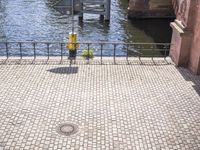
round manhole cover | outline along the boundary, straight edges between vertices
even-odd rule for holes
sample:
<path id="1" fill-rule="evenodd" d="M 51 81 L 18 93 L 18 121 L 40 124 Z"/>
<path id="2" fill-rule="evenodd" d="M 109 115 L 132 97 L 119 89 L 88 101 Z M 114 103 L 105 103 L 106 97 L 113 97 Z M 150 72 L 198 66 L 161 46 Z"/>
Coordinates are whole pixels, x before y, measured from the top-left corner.
<path id="1" fill-rule="evenodd" d="M 76 124 L 70 123 L 62 123 L 64 124 L 60 124 L 57 128 L 57 132 L 62 135 L 69 136 L 74 134 L 78 132 L 78 126 Z"/>

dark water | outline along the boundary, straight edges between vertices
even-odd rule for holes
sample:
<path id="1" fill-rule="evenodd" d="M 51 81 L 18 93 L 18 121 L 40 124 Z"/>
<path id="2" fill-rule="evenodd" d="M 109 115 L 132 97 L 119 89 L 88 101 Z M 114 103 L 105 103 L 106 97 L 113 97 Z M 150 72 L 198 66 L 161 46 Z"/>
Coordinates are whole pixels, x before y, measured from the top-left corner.
<path id="1" fill-rule="evenodd" d="M 51 7 L 51 4 L 57 0 L 0 0 L 0 41 L 65 41 L 68 34 L 71 30 L 71 17 L 66 15 L 62 15 Z M 112 41 L 135 42 L 170 42 L 171 36 L 171 29 L 169 25 L 170 21 L 165 19 L 161 20 L 137 20 L 131 21 L 127 19 L 127 14 L 128 0 L 112 0 L 111 13 L 111 18 L 110 23 L 105 23 L 100 21 L 98 15 L 84 15 L 84 19 L 83 23 L 80 23 L 77 16 L 75 16 L 75 31 L 77 32 L 79 41 Z"/>

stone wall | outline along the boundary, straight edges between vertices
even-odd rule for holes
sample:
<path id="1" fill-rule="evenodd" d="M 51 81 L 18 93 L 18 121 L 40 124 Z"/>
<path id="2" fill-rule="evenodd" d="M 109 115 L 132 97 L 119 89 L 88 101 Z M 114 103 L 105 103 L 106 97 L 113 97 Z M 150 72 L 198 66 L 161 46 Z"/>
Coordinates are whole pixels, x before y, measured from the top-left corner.
<path id="1" fill-rule="evenodd" d="M 173 30 L 172 40 L 171 43 L 172 45 L 170 51 L 170 56 L 177 66 L 182 66 L 187 67 L 193 72 L 196 74 L 200 74 L 200 0 L 174 0 L 173 3 L 176 16 L 176 20 L 170 24 Z"/>
<path id="2" fill-rule="evenodd" d="M 172 0 L 129 0 L 129 12 L 128 14 L 129 18 L 171 18 L 175 16 L 174 13 L 172 5 Z"/>
<path id="3" fill-rule="evenodd" d="M 189 61 L 189 67 L 195 74 L 199 74 L 200 76 L 200 2 L 196 7 L 199 9 L 196 9 L 195 21 L 194 28 L 194 35 L 192 40 L 191 53 Z"/>
<path id="4" fill-rule="evenodd" d="M 170 24 L 173 30 L 170 53 L 170 56 L 177 66 L 182 66 L 187 67 L 196 74 L 200 74 L 200 0 L 129 0 L 129 18 L 163 18 L 176 16 L 176 20 Z"/>

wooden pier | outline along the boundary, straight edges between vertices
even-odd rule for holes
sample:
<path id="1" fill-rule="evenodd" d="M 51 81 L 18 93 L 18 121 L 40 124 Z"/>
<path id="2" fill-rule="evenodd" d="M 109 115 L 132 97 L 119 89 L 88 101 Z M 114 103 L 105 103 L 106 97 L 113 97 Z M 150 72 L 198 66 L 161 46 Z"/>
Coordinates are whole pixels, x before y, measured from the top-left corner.
<path id="1" fill-rule="evenodd" d="M 108 21 L 110 20 L 110 14 L 111 4 L 111 0 L 80 0 L 80 7 L 79 18 L 82 19 L 83 19 L 83 17 L 84 13 L 93 14 L 99 14 L 102 18 L 103 16 L 105 20 Z"/>
<path id="2" fill-rule="evenodd" d="M 61 0 L 54 4 L 53 7 L 62 14 L 70 15 L 72 11 L 72 1 L 74 5 L 74 9 L 73 9 L 75 14 L 78 13 L 80 19 L 83 19 L 84 13 L 91 14 L 99 14 L 102 18 L 103 16 L 104 20 L 109 21 L 110 19 L 110 18 L 111 0 Z"/>

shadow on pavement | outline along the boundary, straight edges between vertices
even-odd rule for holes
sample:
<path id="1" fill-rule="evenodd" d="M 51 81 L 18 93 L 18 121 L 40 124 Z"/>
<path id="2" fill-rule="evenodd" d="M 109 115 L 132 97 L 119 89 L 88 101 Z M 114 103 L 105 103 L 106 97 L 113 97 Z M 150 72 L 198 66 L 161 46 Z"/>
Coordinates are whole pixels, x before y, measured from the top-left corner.
<path id="1" fill-rule="evenodd" d="M 47 71 L 58 74 L 74 74 L 78 73 L 78 67 L 57 67 L 59 68 L 55 68 L 47 70 Z"/>
<path id="2" fill-rule="evenodd" d="M 193 86 L 194 89 L 199 96 L 200 96 L 200 76 L 195 75 L 191 73 L 188 69 L 179 67 L 177 67 L 177 69 L 184 79 L 187 81 L 193 82 L 194 85 Z"/>

